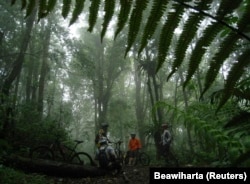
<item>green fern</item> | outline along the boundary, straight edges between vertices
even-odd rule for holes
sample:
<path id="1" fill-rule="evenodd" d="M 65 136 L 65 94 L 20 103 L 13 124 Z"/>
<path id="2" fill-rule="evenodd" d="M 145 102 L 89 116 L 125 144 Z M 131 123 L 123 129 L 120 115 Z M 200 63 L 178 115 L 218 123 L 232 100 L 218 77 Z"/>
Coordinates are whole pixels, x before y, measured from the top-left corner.
<path id="1" fill-rule="evenodd" d="M 232 66 L 225 83 L 224 92 L 222 98 L 218 107 L 218 110 L 223 106 L 232 95 L 237 82 L 243 73 L 244 73 L 246 66 L 250 65 L 249 59 L 250 57 L 250 49 L 249 49 L 246 51 L 239 57 L 237 62 Z"/>
<path id="2" fill-rule="evenodd" d="M 169 1 L 170 0 L 154 0 L 152 9 L 151 10 L 149 17 L 146 24 L 145 29 L 144 29 L 142 38 L 141 42 L 141 46 L 138 52 L 139 55 L 147 44 L 148 40 L 152 37 L 158 25 L 158 23 L 160 20 L 166 9 L 167 5 Z"/>
<path id="3" fill-rule="evenodd" d="M 71 0 L 63 0 L 62 14 L 63 18 L 67 18 L 68 15 L 70 11 L 71 4 Z"/>
<path id="4" fill-rule="evenodd" d="M 120 0 L 120 11 L 118 16 L 118 20 L 117 27 L 116 29 L 114 38 L 116 39 L 116 38 L 121 31 L 124 27 L 128 19 L 132 5 L 132 1 L 124 0 Z"/>
<path id="5" fill-rule="evenodd" d="M 187 21 L 183 28 L 183 30 L 178 41 L 175 51 L 175 58 L 172 65 L 172 70 L 168 77 L 167 76 L 168 80 L 176 71 L 184 61 L 184 58 L 189 45 L 193 43 L 190 43 L 195 36 L 197 32 L 198 28 L 198 24 L 200 23 L 201 19 L 201 15 L 200 15 L 195 12 L 191 12 Z M 209 10 L 208 9 L 211 2 L 212 4 L 212 0 L 208 0 L 210 1 L 202 1 L 201 3 L 197 4 L 197 8 L 203 11 Z"/>
<path id="6" fill-rule="evenodd" d="M 171 42 L 172 39 L 174 35 L 174 31 L 176 27 L 177 27 L 180 20 L 184 11 L 184 7 L 177 4 L 176 4 L 171 8 L 175 9 L 175 12 L 170 12 L 168 16 L 167 15 L 167 19 L 165 22 L 161 31 L 159 43 L 158 48 L 158 64 L 156 70 L 157 71 L 159 70 L 164 62 L 168 52 Z"/>
<path id="7" fill-rule="evenodd" d="M 75 7 L 73 11 L 72 17 L 70 21 L 69 25 L 72 25 L 78 18 L 78 17 L 81 13 L 83 11 L 85 0 L 76 0 L 75 5 Z"/>
<path id="8" fill-rule="evenodd" d="M 129 30 L 128 34 L 127 47 L 125 53 L 125 57 L 132 46 L 136 38 L 139 31 L 142 20 L 143 12 L 146 8 L 148 4 L 148 0 L 136 0 L 135 5 L 132 12 L 129 22 Z"/>
<path id="9" fill-rule="evenodd" d="M 43 18 L 46 17 L 47 13 L 47 0 L 40 0 L 38 6 L 39 4 L 38 8 L 39 6 L 38 15 L 38 21 Z"/>
<path id="10" fill-rule="evenodd" d="M 54 9 L 57 2 L 57 0 L 49 0 L 48 2 L 47 9 L 48 13 L 52 11 Z"/>
<path id="11" fill-rule="evenodd" d="M 100 4 L 101 1 L 99 0 L 92 0 L 91 7 L 90 5 L 89 12 L 89 26 L 88 31 L 91 32 L 92 32 L 93 29 L 95 25 L 97 19 L 98 13 L 99 8 Z"/>
<path id="12" fill-rule="evenodd" d="M 26 9 L 26 16 L 25 17 L 27 18 L 35 8 L 36 4 L 36 1 L 31 1 L 33 0 L 29 1 L 29 2 Z"/>
<path id="13" fill-rule="evenodd" d="M 109 1 L 105 1 L 105 5 L 104 10 L 105 14 L 104 18 L 103 27 L 101 33 L 101 40 L 102 42 L 103 38 L 105 35 L 108 25 L 111 20 L 114 13 L 115 5 L 115 0 L 107 0 Z"/>

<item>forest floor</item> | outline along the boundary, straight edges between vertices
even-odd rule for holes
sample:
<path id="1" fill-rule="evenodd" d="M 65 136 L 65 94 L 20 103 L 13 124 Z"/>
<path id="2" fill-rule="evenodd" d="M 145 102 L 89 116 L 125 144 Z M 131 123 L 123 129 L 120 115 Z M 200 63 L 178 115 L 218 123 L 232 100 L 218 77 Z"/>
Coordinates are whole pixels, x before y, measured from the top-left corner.
<path id="1" fill-rule="evenodd" d="M 104 184 L 102 183 L 109 184 L 131 184 L 148 184 L 150 180 L 149 179 L 149 167 L 147 166 L 126 166 L 123 168 L 123 172 L 116 176 L 104 176 L 100 177 L 74 178 L 67 178 L 51 177 L 47 177 L 48 181 L 48 183 L 63 184 Z"/>

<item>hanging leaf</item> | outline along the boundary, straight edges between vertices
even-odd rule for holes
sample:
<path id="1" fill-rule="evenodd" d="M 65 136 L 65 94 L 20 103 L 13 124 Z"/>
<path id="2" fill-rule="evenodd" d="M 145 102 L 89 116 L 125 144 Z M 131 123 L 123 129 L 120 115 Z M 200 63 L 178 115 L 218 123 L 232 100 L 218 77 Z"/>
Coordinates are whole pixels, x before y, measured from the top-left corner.
<path id="1" fill-rule="evenodd" d="M 100 4 L 100 0 L 92 0 L 91 7 L 90 5 L 89 12 L 89 26 L 88 31 L 91 32 L 92 32 L 93 29 L 95 25 L 97 18 L 99 8 Z"/>
<path id="2" fill-rule="evenodd" d="M 69 25 L 71 25 L 76 21 L 83 10 L 84 6 L 85 0 L 76 0 L 75 7 L 73 11 L 72 17 L 70 21 Z"/>
<path id="3" fill-rule="evenodd" d="M 64 19 L 67 18 L 68 15 L 70 10 L 71 4 L 71 0 L 63 0 L 62 15 Z"/>

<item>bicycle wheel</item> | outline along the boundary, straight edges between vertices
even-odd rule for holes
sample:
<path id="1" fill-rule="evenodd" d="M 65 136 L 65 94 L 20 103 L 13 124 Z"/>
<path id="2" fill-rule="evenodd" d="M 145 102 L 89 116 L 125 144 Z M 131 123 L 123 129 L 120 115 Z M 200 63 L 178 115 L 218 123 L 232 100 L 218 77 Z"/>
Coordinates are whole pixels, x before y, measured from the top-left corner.
<path id="1" fill-rule="evenodd" d="M 139 154 L 139 160 L 140 164 L 142 164 L 144 166 L 148 166 L 150 162 L 150 158 L 148 154 L 147 156 L 147 154 L 143 152 Z"/>
<path id="2" fill-rule="evenodd" d="M 71 160 L 70 158 L 72 164 L 83 165 L 88 166 L 86 165 L 93 166 L 97 166 L 97 164 L 93 161 L 92 157 L 87 153 L 85 152 L 77 152 L 79 153 L 75 153 L 72 157 Z"/>
<path id="3" fill-rule="evenodd" d="M 30 155 L 29 155 L 31 159 L 41 159 L 54 160 L 54 154 L 52 150 L 47 146 L 39 146 L 35 148 L 30 151 Z"/>

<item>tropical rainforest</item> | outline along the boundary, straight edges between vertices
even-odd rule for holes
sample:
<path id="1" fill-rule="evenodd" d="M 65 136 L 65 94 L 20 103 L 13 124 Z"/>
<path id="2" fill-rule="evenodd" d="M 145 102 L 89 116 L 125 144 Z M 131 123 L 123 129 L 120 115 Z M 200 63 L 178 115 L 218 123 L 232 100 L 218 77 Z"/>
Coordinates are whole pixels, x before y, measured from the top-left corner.
<path id="1" fill-rule="evenodd" d="M 87 152 L 94 157 L 95 151 L 94 138 L 103 122 L 109 123 L 108 136 L 112 141 L 123 140 L 122 150 L 126 151 L 131 132 L 135 132 L 142 142 L 144 152 L 150 155 L 152 165 L 165 165 L 159 154 L 159 144 L 162 132 L 160 124 L 167 122 L 173 137 L 171 149 L 181 165 L 220 167 L 250 167 L 250 67 L 250 0 L 184 0 L 85 0 L 65 0 L 61 1 L 51 0 L 1 0 L 0 5 L 0 165 L 1 173 L 8 169 L 3 166 L 5 155 L 27 155 L 30 149 L 43 144 L 49 144 L 57 139 L 72 145 L 73 140 L 85 140 L 77 149 Z"/>

